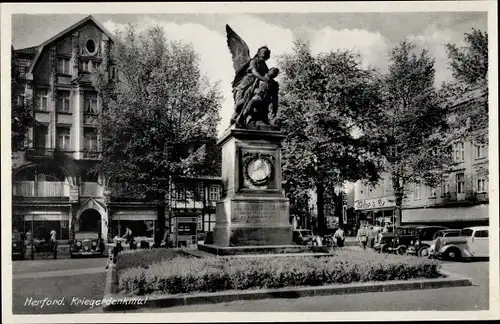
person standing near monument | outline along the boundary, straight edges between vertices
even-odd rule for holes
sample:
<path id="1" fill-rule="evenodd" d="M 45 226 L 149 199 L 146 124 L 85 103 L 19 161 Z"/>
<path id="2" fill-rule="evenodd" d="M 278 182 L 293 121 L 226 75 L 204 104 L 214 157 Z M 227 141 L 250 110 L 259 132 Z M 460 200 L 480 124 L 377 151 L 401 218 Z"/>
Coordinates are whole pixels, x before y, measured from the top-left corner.
<path id="1" fill-rule="evenodd" d="M 335 239 L 335 244 L 336 242 L 337 247 L 343 247 L 344 245 L 345 240 L 344 231 L 340 226 L 334 234 L 333 238 Z"/>
<path id="2" fill-rule="evenodd" d="M 358 231 L 356 240 L 360 243 L 363 250 L 366 250 L 366 248 L 368 240 L 368 230 L 366 225 L 362 225 Z"/>

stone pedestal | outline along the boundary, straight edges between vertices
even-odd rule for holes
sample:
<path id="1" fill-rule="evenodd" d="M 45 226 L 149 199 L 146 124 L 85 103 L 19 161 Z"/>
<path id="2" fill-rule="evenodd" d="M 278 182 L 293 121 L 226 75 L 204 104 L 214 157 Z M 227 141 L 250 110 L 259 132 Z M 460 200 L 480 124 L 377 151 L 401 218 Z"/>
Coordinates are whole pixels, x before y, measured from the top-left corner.
<path id="1" fill-rule="evenodd" d="M 216 207 L 216 223 L 214 229 L 214 246 L 226 248 L 226 247 L 275 246 L 285 247 L 292 245 L 292 227 L 289 221 L 289 202 L 282 192 L 281 145 L 284 135 L 276 131 L 237 129 L 233 128 L 228 130 L 219 141 L 218 145 L 222 147 L 222 171 L 223 191 L 222 196 Z"/>

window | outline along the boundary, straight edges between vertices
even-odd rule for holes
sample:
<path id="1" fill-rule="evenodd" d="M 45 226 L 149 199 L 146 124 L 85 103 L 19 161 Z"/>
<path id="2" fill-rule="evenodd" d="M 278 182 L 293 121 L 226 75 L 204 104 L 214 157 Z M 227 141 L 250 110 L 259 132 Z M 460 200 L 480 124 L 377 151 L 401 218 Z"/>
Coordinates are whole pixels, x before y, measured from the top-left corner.
<path id="1" fill-rule="evenodd" d="M 69 150 L 70 148 L 70 128 L 64 127 L 57 127 L 57 148 L 61 150 Z"/>
<path id="2" fill-rule="evenodd" d="M 44 111 L 48 111 L 48 91 L 46 90 L 38 90 L 37 93 L 37 102 L 38 100 L 37 106 L 38 110 Z"/>
<path id="3" fill-rule="evenodd" d="M 210 186 L 209 196 L 209 200 L 211 201 L 215 201 L 219 200 L 219 196 L 220 192 L 219 192 L 220 190 L 218 185 L 214 185 Z"/>
<path id="4" fill-rule="evenodd" d="M 479 230 L 474 233 L 474 237 L 487 238 L 489 235 L 488 230 Z"/>
<path id="5" fill-rule="evenodd" d="M 57 96 L 57 100 L 56 107 L 57 111 L 64 112 L 70 112 L 70 92 L 68 91 L 58 91 Z"/>
<path id="6" fill-rule="evenodd" d="M 475 155 L 476 159 L 482 158 L 485 157 L 485 145 L 483 144 L 476 144 L 475 146 L 475 150 L 476 154 Z"/>
<path id="7" fill-rule="evenodd" d="M 436 189 L 435 187 L 431 187 L 429 188 L 428 189 L 428 196 L 431 197 L 436 197 Z"/>
<path id="8" fill-rule="evenodd" d="M 215 225 L 215 218 L 216 220 L 215 214 L 205 214 L 203 217 L 203 231 L 207 232 L 212 231 Z"/>
<path id="9" fill-rule="evenodd" d="M 385 194 L 392 194 L 393 192 L 393 187 L 392 180 L 387 178 L 385 179 L 384 180 L 384 186 Z"/>
<path id="10" fill-rule="evenodd" d="M 449 181 L 448 177 L 443 177 L 442 184 L 442 194 L 443 196 L 449 193 Z"/>
<path id="11" fill-rule="evenodd" d="M 95 92 L 85 92 L 84 103 L 84 105 L 85 113 L 92 114 L 97 114 L 98 108 L 97 97 L 97 93 Z"/>
<path id="12" fill-rule="evenodd" d="M 415 199 L 421 199 L 421 185 L 422 184 L 419 183 L 415 184 Z"/>
<path id="13" fill-rule="evenodd" d="M 70 59 L 66 58 L 58 58 L 57 72 L 60 73 L 67 74 L 71 74 L 70 69 Z"/>
<path id="14" fill-rule="evenodd" d="M 80 66 L 80 70 L 84 72 L 92 72 L 93 70 L 93 62 L 89 60 L 82 60 Z"/>
<path id="15" fill-rule="evenodd" d="M 467 229 L 462 229 L 460 233 L 460 236 L 464 236 L 468 237 L 472 236 L 473 232 L 473 230 L 469 228 Z"/>
<path id="16" fill-rule="evenodd" d="M 25 104 L 25 95 L 23 94 L 21 94 L 17 96 L 17 105 L 20 105 L 21 106 Z"/>
<path id="17" fill-rule="evenodd" d="M 109 75 L 111 79 L 116 79 L 116 68 L 113 64 L 113 66 L 111 66 L 109 71 Z"/>
<path id="18" fill-rule="evenodd" d="M 186 199 L 186 190 L 184 186 L 182 185 L 177 185 L 175 189 L 175 196 L 176 200 L 181 201 L 187 200 Z"/>
<path id="19" fill-rule="evenodd" d="M 94 54 L 96 50 L 96 45 L 93 39 L 88 39 L 86 43 L 86 48 L 89 54 Z"/>
<path id="20" fill-rule="evenodd" d="M 457 194 L 461 194 L 465 193 L 465 178 L 463 173 L 461 173 L 456 175 L 457 189 Z"/>
<path id="21" fill-rule="evenodd" d="M 84 150 L 94 152 L 98 151 L 98 137 L 97 132 L 95 128 L 85 128 L 84 131 Z"/>
<path id="22" fill-rule="evenodd" d="M 453 150 L 454 154 L 453 157 L 455 162 L 463 162 L 465 159 L 464 143 L 463 142 L 453 143 Z"/>
<path id="23" fill-rule="evenodd" d="M 34 129 L 34 147 L 37 149 L 45 149 L 48 145 L 49 141 L 48 134 L 48 126 L 40 125 L 41 126 L 36 126 Z"/>
<path id="24" fill-rule="evenodd" d="M 477 181 L 477 192 L 486 192 L 487 190 L 487 186 L 486 179 L 482 178 L 479 178 Z"/>
<path id="25" fill-rule="evenodd" d="M 204 186 L 203 182 L 199 182 L 196 184 L 195 199 L 195 200 L 200 201 L 204 199 Z"/>

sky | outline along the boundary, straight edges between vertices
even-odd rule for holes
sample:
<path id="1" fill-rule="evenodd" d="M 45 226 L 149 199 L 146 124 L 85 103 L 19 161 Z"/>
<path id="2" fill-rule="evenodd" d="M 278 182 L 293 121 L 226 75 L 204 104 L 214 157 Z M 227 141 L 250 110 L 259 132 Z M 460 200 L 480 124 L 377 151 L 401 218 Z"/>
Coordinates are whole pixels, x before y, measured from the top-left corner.
<path id="1" fill-rule="evenodd" d="M 406 39 L 414 43 L 418 50 L 427 49 L 431 57 L 435 58 L 436 86 L 452 78 L 445 47 L 446 43 L 463 44 L 464 34 L 475 28 L 487 31 L 487 14 L 483 12 L 414 12 L 404 13 L 378 12 L 374 13 L 362 12 L 360 13 L 272 13 L 228 14 L 96 14 L 92 15 L 112 33 L 123 28 L 129 23 L 136 24 L 141 30 L 158 24 L 164 28 L 168 39 L 190 42 L 199 54 L 201 71 L 213 82 L 220 81 L 221 90 L 225 98 L 221 112 L 220 132 L 227 128 L 233 105 L 230 84 L 234 76 L 231 57 L 226 43 L 225 24 L 229 24 L 235 31 L 249 46 L 251 55 L 255 54 L 258 47 L 266 45 L 272 50 L 272 56 L 268 63 L 269 68 L 276 65 L 276 57 L 281 54 L 291 52 L 294 39 L 309 41 L 313 54 L 340 49 L 349 49 L 359 53 L 364 66 L 371 65 L 386 73 L 388 66 L 387 54 L 397 43 Z M 82 14 L 72 14 L 30 15 L 13 14 L 12 19 L 12 43 L 15 49 L 38 45 L 87 16 Z"/>

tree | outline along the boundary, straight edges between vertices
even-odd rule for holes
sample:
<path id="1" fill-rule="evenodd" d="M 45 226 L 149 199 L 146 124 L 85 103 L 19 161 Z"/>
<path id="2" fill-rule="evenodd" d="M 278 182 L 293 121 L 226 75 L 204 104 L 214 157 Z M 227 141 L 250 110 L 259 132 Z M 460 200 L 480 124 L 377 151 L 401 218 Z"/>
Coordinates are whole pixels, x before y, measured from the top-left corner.
<path id="1" fill-rule="evenodd" d="M 25 148 L 26 136 L 29 127 L 33 125 L 34 121 L 32 110 L 32 102 L 31 98 L 25 98 L 21 95 L 24 94 L 24 87 L 17 66 L 17 60 L 16 53 L 12 46 L 11 51 L 11 144 L 12 152 L 19 151 Z M 20 99 L 24 98 L 24 100 Z"/>
<path id="2" fill-rule="evenodd" d="M 488 142 L 487 132 L 488 126 L 488 34 L 479 30 L 473 29 L 471 33 L 466 33 L 464 37 L 465 46 L 459 47 L 454 44 L 447 44 L 446 47 L 450 61 L 450 67 L 453 73 L 455 80 L 443 85 L 443 94 L 448 101 L 447 103 L 450 107 L 454 107 L 458 118 L 462 119 L 463 124 L 467 123 L 468 127 L 462 130 L 462 137 L 471 139 L 480 142 Z M 467 101 L 469 103 L 459 105 L 456 103 Z"/>
<path id="3" fill-rule="evenodd" d="M 119 80 L 116 82 L 108 78 L 106 73 L 96 75 L 94 83 L 102 98 L 102 107 L 100 128 L 102 143 L 102 159 L 93 170 L 101 173 L 108 179 L 113 193 L 124 195 L 138 195 L 158 205 L 158 237 L 162 238 L 165 228 L 165 214 L 171 200 L 172 182 L 182 176 L 193 176 L 210 173 L 217 174 L 221 166 L 213 161 L 217 125 L 219 118 L 218 113 L 221 103 L 221 98 L 216 85 L 211 85 L 200 73 L 198 57 L 190 44 L 168 41 L 162 28 L 155 27 L 143 32 L 137 32 L 135 26 L 129 26 L 125 33 L 118 33 L 118 42 L 113 47 L 108 64 L 114 64 L 119 72 Z"/>
<path id="4" fill-rule="evenodd" d="M 451 130 L 448 118 L 448 111 L 434 85 L 435 72 L 434 67 L 434 61 L 425 50 L 415 53 L 413 44 L 403 41 L 392 50 L 389 56 L 390 64 L 388 73 L 385 77 L 385 96 L 384 113 L 378 122 L 377 126 L 386 143 L 382 148 L 382 154 L 385 160 L 385 170 L 391 178 L 394 191 L 396 195 L 396 227 L 401 224 L 401 209 L 404 192 L 410 190 L 409 185 L 414 184 L 420 184 L 434 187 L 441 181 L 442 175 L 447 169 L 451 161 L 449 151 L 450 144 L 455 138 L 455 134 Z"/>
<path id="5" fill-rule="evenodd" d="M 345 181 L 356 181 L 360 179 L 367 179 L 374 183 L 378 180 L 378 166 L 376 158 L 379 144 L 375 131 L 376 115 L 380 104 L 379 95 L 380 86 L 374 70 L 362 68 L 358 56 L 348 51 L 341 51 L 312 55 L 308 44 L 297 40 L 294 46 L 293 53 L 282 56 L 278 62 L 283 75 L 280 109 L 277 118 L 277 123 L 286 135 L 283 145 L 283 171 L 285 191 L 289 197 L 300 196 L 312 189 L 317 196 L 318 228 L 321 233 L 326 229 L 324 209 L 326 194 Z"/>

